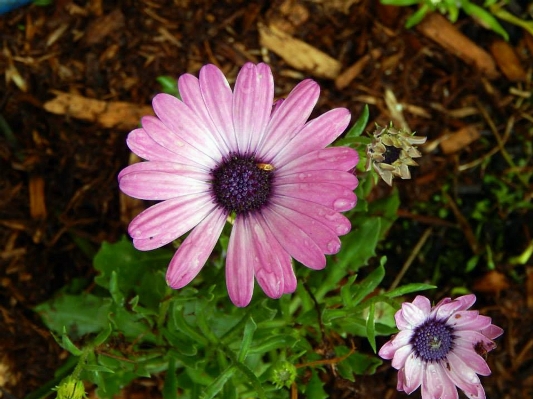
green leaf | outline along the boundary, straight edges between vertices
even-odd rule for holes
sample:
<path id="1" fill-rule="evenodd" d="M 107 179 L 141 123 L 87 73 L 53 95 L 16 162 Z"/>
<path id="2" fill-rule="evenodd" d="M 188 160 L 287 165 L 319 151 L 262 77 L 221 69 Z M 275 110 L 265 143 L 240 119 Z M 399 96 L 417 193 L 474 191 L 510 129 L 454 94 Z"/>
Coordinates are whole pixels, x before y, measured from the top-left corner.
<path id="1" fill-rule="evenodd" d="M 374 291 L 376 287 L 380 284 L 383 279 L 385 275 L 385 268 L 381 265 L 371 273 L 363 280 L 359 284 L 355 285 L 355 291 L 352 298 L 352 306 L 360 303 L 363 299 Z"/>
<path id="2" fill-rule="evenodd" d="M 351 353 L 352 354 L 337 365 L 339 373 L 343 377 L 352 381 L 353 381 L 353 374 L 362 375 L 374 374 L 376 370 L 383 362 L 377 357 L 358 352 Z M 349 353 L 349 348 L 343 346 L 341 347 L 335 347 L 335 352 L 337 356 L 344 356 Z"/>
<path id="3" fill-rule="evenodd" d="M 248 351 L 253 340 L 253 335 L 257 328 L 257 326 L 251 315 L 245 326 L 243 334 L 243 338 L 237 360 L 242 363 L 246 358 Z"/>
<path id="4" fill-rule="evenodd" d="M 62 347 L 75 356 L 81 356 L 84 352 L 75 346 L 75 345 L 66 334 L 66 329 L 67 328 L 63 327 L 62 342 Z"/>
<path id="5" fill-rule="evenodd" d="M 181 99 L 178 89 L 177 81 L 176 78 L 170 76 L 166 76 L 162 75 L 163 76 L 158 76 L 156 79 L 157 81 L 161 86 L 164 93 L 170 94 L 177 97 L 177 98 Z"/>
<path id="6" fill-rule="evenodd" d="M 374 352 L 375 354 L 376 352 L 376 342 L 375 335 L 376 337 L 375 326 L 375 305 L 373 302 L 370 306 L 366 325 L 366 335 L 371 346 Z"/>
<path id="7" fill-rule="evenodd" d="M 409 29 L 414 26 L 421 22 L 429 10 L 429 7 L 426 5 L 422 5 L 417 11 L 408 18 L 405 24 L 405 28 Z"/>
<path id="8" fill-rule="evenodd" d="M 178 387 L 176 371 L 176 360 L 172 356 L 169 360 L 164 382 L 162 393 L 164 399 L 178 399 Z"/>
<path id="9" fill-rule="evenodd" d="M 103 344 L 107 339 L 110 335 L 112 331 L 112 325 L 108 324 L 107 328 L 103 330 L 97 335 L 93 341 L 93 345 L 95 346 L 99 346 Z"/>
<path id="10" fill-rule="evenodd" d="M 211 399 L 215 397 L 223 388 L 227 381 L 232 377 L 236 370 L 235 365 L 231 365 L 222 372 L 206 389 L 200 397 L 202 399 Z"/>
<path id="11" fill-rule="evenodd" d="M 508 34 L 505 30 L 499 23 L 495 17 L 487 11 L 481 7 L 469 2 L 465 2 L 463 5 L 463 8 L 466 13 L 479 19 L 483 24 L 487 26 L 495 32 L 499 34 L 507 41 L 509 40 Z"/>
<path id="12" fill-rule="evenodd" d="M 324 383 L 320 379 L 317 374 L 317 373 L 313 368 L 311 377 L 306 386 L 305 391 L 305 397 L 308 399 L 326 399 L 330 397 L 325 391 L 323 387 Z"/>
<path id="13" fill-rule="evenodd" d="M 80 296 L 64 294 L 61 294 L 51 300 L 38 305 L 35 308 L 49 329 L 59 334 L 63 333 L 65 327 L 68 336 L 78 339 L 86 334 L 93 333 L 97 333 L 108 327 L 108 317 L 111 303 L 110 299 L 101 298 L 90 294 L 85 294 Z"/>
<path id="14" fill-rule="evenodd" d="M 411 283 L 397 288 L 386 293 L 384 295 L 390 298 L 392 298 L 404 295 L 414 292 L 438 288 L 436 286 L 428 284 L 420 283 Z"/>
<path id="15" fill-rule="evenodd" d="M 254 342 L 251 346 L 248 352 L 250 354 L 263 354 L 270 351 L 281 348 L 291 348 L 298 340 L 291 335 L 285 334 L 281 334 L 269 337 L 259 342 Z"/>
<path id="16" fill-rule="evenodd" d="M 409 6 L 417 4 L 421 1 L 419 0 L 381 0 L 380 2 L 385 5 L 402 6 Z"/>
<path id="17" fill-rule="evenodd" d="M 348 138 L 354 138 L 360 136 L 363 132 L 365 128 L 367 125 L 369 117 L 369 109 L 367 104 L 366 103 L 361 114 L 356 122 L 350 130 L 346 133 L 345 137 Z"/>
<path id="18" fill-rule="evenodd" d="M 87 364 L 84 366 L 83 367 L 85 371 L 100 372 L 111 373 L 111 374 L 115 373 L 113 370 L 101 365 L 93 364 Z"/>
<path id="19" fill-rule="evenodd" d="M 172 257 L 173 253 L 165 248 L 147 252 L 143 252 L 136 250 L 128 239 L 123 238 L 115 244 L 104 242 L 94 259 L 94 266 L 100 273 L 95 279 L 95 283 L 108 290 L 113 283 L 113 292 L 120 300 L 120 292 L 125 298 L 138 293 L 142 305 L 157 309 L 161 301 L 166 294 L 166 283 L 162 274 Z M 116 275 L 116 283 L 111 280 L 114 271 Z"/>

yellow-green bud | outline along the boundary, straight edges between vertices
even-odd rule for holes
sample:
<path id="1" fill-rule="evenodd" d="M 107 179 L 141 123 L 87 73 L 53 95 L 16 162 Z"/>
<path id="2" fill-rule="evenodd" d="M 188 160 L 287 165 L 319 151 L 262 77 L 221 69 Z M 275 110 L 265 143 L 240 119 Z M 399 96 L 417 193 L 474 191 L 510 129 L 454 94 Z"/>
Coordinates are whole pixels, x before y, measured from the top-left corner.
<path id="1" fill-rule="evenodd" d="M 294 382 L 296 378 L 297 374 L 297 370 L 295 366 L 291 363 L 287 361 L 282 361 L 275 366 L 272 372 L 271 380 L 278 389 L 284 387 L 290 388 Z"/>
<path id="2" fill-rule="evenodd" d="M 86 398 L 85 388 L 82 381 L 76 379 L 71 376 L 68 376 L 61 381 L 59 385 L 53 390 L 57 391 L 57 399 L 77 399 Z"/>

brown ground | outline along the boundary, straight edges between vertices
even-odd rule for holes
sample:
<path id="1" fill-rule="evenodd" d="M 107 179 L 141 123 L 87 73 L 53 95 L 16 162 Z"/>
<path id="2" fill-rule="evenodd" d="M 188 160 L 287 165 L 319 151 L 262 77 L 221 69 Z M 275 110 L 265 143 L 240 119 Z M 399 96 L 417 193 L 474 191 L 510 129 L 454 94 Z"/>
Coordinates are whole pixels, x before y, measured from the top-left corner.
<path id="1" fill-rule="evenodd" d="M 196 73 L 203 63 L 217 63 L 231 79 L 244 61 L 268 61 L 274 70 L 278 95 L 285 95 L 302 77 L 313 76 L 323 88 L 317 111 L 346 105 L 357 116 L 366 102 L 370 105 L 371 122 L 406 124 L 429 139 L 425 155 L 413 181 L 400 183 L 402 198 L 401 220 L 415 223 L 410 236 L 392 231 L 390 240 L 404 237 L 389 249 L 392 257 L 404 263 L 425 228 L 433 227 L 433 248 L 426 259 L 418 258 L 411 267 L 415 282 L 432 275 L 431 263 L 446 251 L 448 237 L 459 236 L 459 251 L 478 251 L 477 234 L 461 214 L 470 212 L 458 198 L 462 193 L 483 195 L 482 179 L 490 154 L 503 172 L 509 166 L 499 157 L 501 141 L 512 156 L 521 156 L 521 148 L 532 140 L 531 74 L 533 37 L 513 27 L 509 44 L 465 17 L 453 27 L 440 17 L 428 18 L 418 29 L 407 31 L 401 27 L 409 10 L 376 6 L 377 1 L 353 0 L 308 0 L 282 1 L 206 0 L 80 1 L 58 0 L 48 7 L 29 6 L 0 17 L 0 70 L 6 76 L 0 82 L 0 386 L 6 397 L 22 398 L 48 381 L 65 356 L 31 309 L 75 277 L 92 277 L 91 255 L 103 240 L 114 241 L 125 232 L 116 180 L 117 173 L 129 160 L 124 140 L 129 129 L 133 128 L 154 94 L 160 91 L 157 76 Z M 507 331 L 488 358 L 494 375 L 483 379 L 489 398 L 533 398 L 533 294 L 531 267 L 511 267 L 505 259 L 524 250 L 531 239 L 532 211 L 503 216 L 511 235 L 509 251 L 496 258 L 496 275 L 482 265 L 466 279 L 467 286 L 479 294 L 479 306 Z M 405 398 L 395 390 L 395 373 L 386 365 L 375 376 L 361 377 L 354 383 L 335 379 L 328 382 L 332 398 Z M 423 217 L 411 214 L 411 205 L 440 193 L 444 184 L 451 184 L 454 196 L 447 221 L 432 213 Z M 441 277 L 438 290 L 446 296 L 455 284 Z M 455 35 L 461 30 L 472 42 Z M 132 387 L 130 397 L 141 389 Z M 64 92 L 79 96 L 64 98 Z M 518 5 L 516 13 L 527 11 Z"/>

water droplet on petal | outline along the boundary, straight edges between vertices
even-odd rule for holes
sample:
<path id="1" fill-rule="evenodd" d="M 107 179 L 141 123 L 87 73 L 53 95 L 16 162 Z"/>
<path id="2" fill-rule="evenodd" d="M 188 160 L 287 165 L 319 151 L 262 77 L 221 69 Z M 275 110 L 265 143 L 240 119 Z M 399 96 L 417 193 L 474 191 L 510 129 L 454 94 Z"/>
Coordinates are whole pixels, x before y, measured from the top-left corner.
<path id="1" fill-rule="evenodd" d="M 346 225 L 338 225 L 335 230 L 338 235 L 344 235 L 348 233 L 350 229 L 350 227 Z"/>
<path id="2" fill-rule="evenodd" d="M 347 207 L 348 202 L 346 199 L 340 198 L 336 200 L 335 200 L 333 204 L 333 208 L 337 210 L 340 210 L 345 209 L 346 205 Z"/>

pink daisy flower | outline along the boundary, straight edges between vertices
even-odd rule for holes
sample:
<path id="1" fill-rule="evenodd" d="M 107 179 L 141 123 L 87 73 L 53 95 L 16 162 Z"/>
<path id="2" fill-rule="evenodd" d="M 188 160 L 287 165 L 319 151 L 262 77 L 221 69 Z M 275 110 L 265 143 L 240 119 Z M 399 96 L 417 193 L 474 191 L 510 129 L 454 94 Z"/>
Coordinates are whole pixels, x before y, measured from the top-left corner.
<path id="1" fill-rule="evenodd" d="M 127 166 L 118 176 L 121 191 L 133 197 L 148 200 L 162 200 L 133 219 L 128 229 L 137 250 L 150 250 L 163 246 L 190 231 L 170 262 L 166 276 L 168 284 L 175 289 L 183 288 L 200 272 L 216 244 L 228 217 L 234 217 L 226 258 L 226 282 L 230 298 L 238 306 L 246 306 L 251 300 L 255 278 L 268 297 L 277 298 L 296 289 L 296 280 L 292 265 L 292 257 L 311 269 L 323 269 L 326 264 L 325 254 L 336 254 L 340 248 L 339 236 L 348 233 L 351 227 L 349 220 L 339 213 L 353 208 L 356 203 L 355 188 L 359 182 L 352 172 L 358 161 L 357 151 L 344 147 L 323 148 L 335 140 L 346 128 L 350 120 L 350 114 L 346 108 L 337 108 L 307 122 L 319 96 L 318 83 L 308 79 L 298 84 L 284 101 L 278 101 L 273 107 L 274 87 L 272 72 L 266 64 L 246 63 L 238 74 L 233 92 L 221 71 L 213 65 L 206 65 L 200 70 L 199 79 L 189 74 L 182 75 L 177 82 L 182 100 L 166 94 L 158 94 L 152 99 L 156 117 L 148 116 L 142 118 L 142 127 L 131 132 L 127 139 L 129 149 L 148 161 Z"/>
<path id="2" fill-rule="evenodd" d="M 392 359 L 392 366 L 399 370 L 397 389 L 410 394 L 421 386 L 422 399 L 458 399 L 457 386 L 471 399 L 485 399 L 485 393 L 477 374 L 486 376 L 491 372 L 483 356 L 497 346 L 492 340 L 504 333 L 500 327 L 491 324 L 491 318 L 480 315 L 478 311 L 468 310 L 474 303 L 476 299 L 475 295 L 471 294 L 454 299 L 446 298 L 433 307 L 425 296 L 417 296 L 412 303 L 403 303 L 401 309 L 395 314 L 396 324 L 400 331 L 380 349 L 379 354 L 383 359 Z"/>

